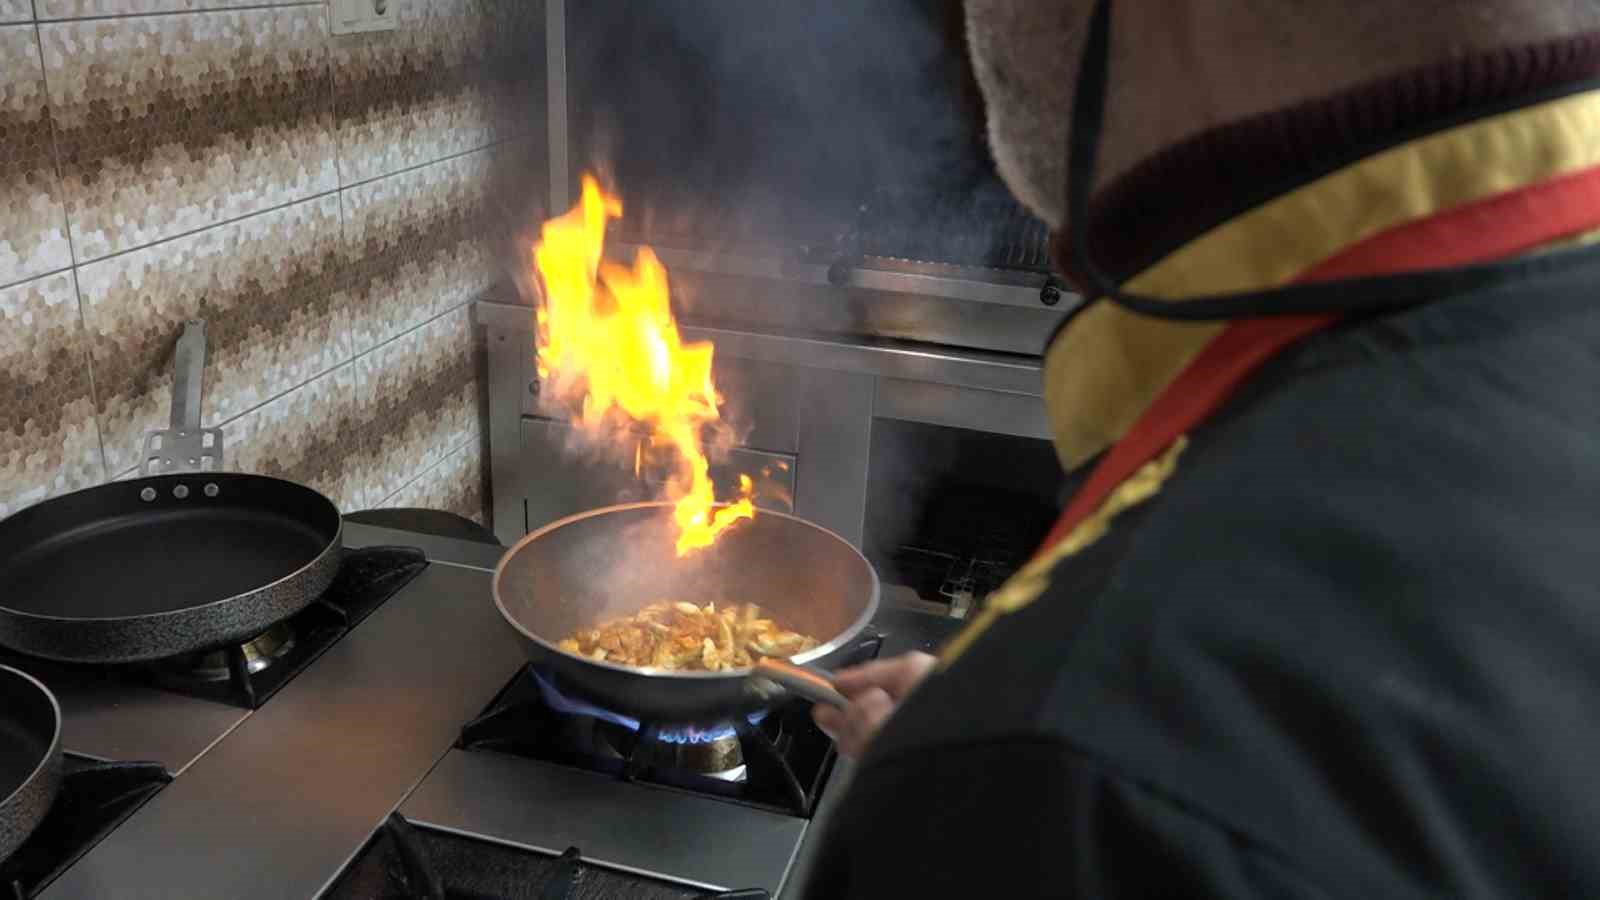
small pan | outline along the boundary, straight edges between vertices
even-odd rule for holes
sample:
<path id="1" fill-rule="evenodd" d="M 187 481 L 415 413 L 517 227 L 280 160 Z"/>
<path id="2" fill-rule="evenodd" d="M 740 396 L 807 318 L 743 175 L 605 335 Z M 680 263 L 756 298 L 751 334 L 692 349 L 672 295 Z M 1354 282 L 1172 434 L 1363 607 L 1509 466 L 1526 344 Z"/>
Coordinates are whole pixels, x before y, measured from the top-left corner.
<path id="1" fill-rule="evenodd" d="M 61 773 L 61 711 L 53 695 L 37 680 L 16 669 L 0 665 L 0 861 L 4 860 L 22 844 L 44 818 L 55 797 Z"/>
<path id="2" fill-rule="evenodd" d="M 605 709 L 641 720 L 669 724 L 705 723 L 772 704 L 788 690 L 819 703 L 844 704 L 825 670 L 812 666 L 853 641 L 876 613 L 880 583 L 870 563 L 848 542 L 820 526 L 783 513 L 764 511 L 724 533 L 712 546 L 680 559 L 672 552 L 674 529 L 671 504 L 644 503 L 602 508 L 558 521 L 527 536 L 504 555 L 493 579 L 496 604 L 508 622 L 525 640 L 530 659 L 554 675 L 560 689 Z M 678 671 L 640 668 L 586 657 L 560 650 L 559 641 L 576 631 L 613 617 L 625 616 L 659 600 L 757 604 L 785 626 L 817 638 L 821 644 L 786 661 L 769 659 L 748 670 L 728 672 Z"/>

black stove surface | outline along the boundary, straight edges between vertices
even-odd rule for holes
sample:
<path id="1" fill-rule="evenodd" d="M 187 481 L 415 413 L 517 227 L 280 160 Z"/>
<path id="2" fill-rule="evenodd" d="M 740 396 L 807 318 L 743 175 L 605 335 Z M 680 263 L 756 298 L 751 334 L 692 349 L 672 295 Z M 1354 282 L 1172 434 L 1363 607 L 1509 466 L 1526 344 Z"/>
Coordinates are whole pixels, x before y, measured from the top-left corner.
<path id="1" fill-rule="evenodd" d="M 602 898 L 629 898 L 633 900 L 686 900 L 690 898 L 721 898 L 725 900 L 765 900 L 769 895 L 764 889 L 717 893 L 607 868 L 585 861 L 580 848 L 570 848 L 559 857 L 413 825 L 398 813 L 393 813 L 324 896 L 368 900 L 454 900 L 458 898 L 537 898 L 541 900 L 598 900 Z"/>
<path id="2" fill-rule="evenodd" d="M 119 762 L 104 763 L 88 761 L 67 753 L 63 759 L 63 776 L 56 798 L 42 823 L 12 855 L 0 861 L 0 893 L 6 900 L 32 898 L 47 885 L 173 779 L 159 763 Z"/>
<path id="3" fill-rule="evenodd" d="M 186 657 L 149 664 L 118 666 L 68 665 L 1 653 L 0 659 L 9 657 L 33 673 L 47 678 L 53 668 L 110 680 L 124 680 L 147 684 L 183 695 L 249 709 L 259 708 L 278 690 L 428 566 L 423 551 L 411 547 L 379 546 L 345 550 L 335 580 L 321 597 L 283 623 L 292 637 L 276 650 L 270 664 L 254 672 L 243 644 L 216 650 L 218 675 L 211 678 L 197 677 L 192 670 L 196 658 Z"/>
<path id="4" fill-rule="evenodd" d="M 832 741 L 812 723 L 809 703 L 789 702 L 757 715 L 736 717 L 731 721 L 692 730 L 633 720 L 566 698 L 553 677 L 531 665 L 521 669 L 481 715 L 462 727 L 458 748 L 496 751 L 604 774 L 624 780 L 680 790 L 800 818 L 811 817 L 837 758 Z M 876 658 L 883 638 L 872 632 L 839 651 L 832 665 L 843 667 Z M 721 746 L 736 744 L 734 759 L 741 768 L 711 773 L 684 761 L 721 756 Z"/>

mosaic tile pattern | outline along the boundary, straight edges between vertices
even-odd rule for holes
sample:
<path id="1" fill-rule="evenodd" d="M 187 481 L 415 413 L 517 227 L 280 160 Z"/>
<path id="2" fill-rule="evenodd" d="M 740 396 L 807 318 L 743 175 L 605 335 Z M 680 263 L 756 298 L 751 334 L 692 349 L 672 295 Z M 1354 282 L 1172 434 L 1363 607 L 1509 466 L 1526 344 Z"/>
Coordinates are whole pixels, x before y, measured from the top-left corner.
<path id="1" fill-rule="evenodd" d="M 337 38 L 332 47 L 336 111 L 344 184 L 351 184 L 454 155 L 529 132 L 543 119 L 544 58 L 542 40 L 543 4 L 534 0 L 413 0 L 401 7 L 401 21 L 396 31 Z"/>
<path id="2" fill-rule="evenodd" d="M 415 0 L 403 6 L 397 30 L 338 38 L 331 46 L 343 183 L 350 184 L 484 146 L 493 141 L 493 96 L 483 76 L 485 20 L 476 0 Z"/>
<path id="3" fill-rule="evenodd" d="M 355 362 L 362 371 L 360 390 L 374 423 L 373 439 L 367 450 L 373 463 L 367 471 L 367 495 L 375 501 L 403 488 L 410 476 L 441 461 L 447 453 L 479 438 L 481 407 L 475 374 L 478 366 L 476 341 L 468 307 L 446 314 Z M 395 460 L 406 460 L 407 466 L 394 465 Z"/>
<path id="4" fill-rule="evenodd" d="M 70 273 L 58 273 L 0 290 L 0 518 L 50 496 L 97 484 L 105 479 L 94 412 L 85 341 Z"/>
<path id="5" fill-rule="evenodd" d="M 143 433 L 164 426 L 169 417 L 173 349 L 185 319 L 204 318 L 209 325 L 203 418 L 206 423 L 224 422 L 352 358 L 349 296 L 340 281 L 340 212 L 336 195 L 327 195 L 80 267 L 79 280 L 85 323 L 92 337 L 101 424 L 109 467 L 115 472 L 135 461 Z"/>
<path id="6" fill-rule="evenodd" d="M 385 508 L 407 507 L 446 510 L 487 525 L 483 467 L 481 449 L 476 442 L 470 442 L 465 446 L 452 452 L 439 463 L 381 502 L 379 506 Z"/>
<path id="7" fill-rule="evenodd" d="M 364 457 L 374 417 L 362 403 L 362 392 L 357 390 L 355 362 L 340 367 L 250 413 L 223 425 L 227 469 L 275 476 L 305 484 L 323 492 L 343 510 L 365 509 L 368 500 L 358 465 Z"/>
<path id="8" fill-rule="evenodd" d="M 484 248 L 484 235 L 490 152 L 479 151 L 370 182 L 341 192 L 354 315 L 353 342 L 357 354 L 384 342 L 447 309 L 482 295 L 499 277 L 499 265 Z"/>
<path id="9" fill-rule="evenodd" d="M 136 15 L 151 13 L 197 11 L 256 6 L 284 5 L 305 0 L 36 0 L 40 19 L 65 19 L 85 17 Z"/>
<path id="10" fill-rule="evenodd" d="M 184 319 L 205 317 L 209 333 L 204 419 L 225 428 L 229 469 L 271 474 L 311 484 L 350 510 L 381 503 L 443 507 L 484 522 L 487 492 L 480 380 L 483 354 L 466 305 L 525 268 L 534 230 L 546 215 L 544 150 L 534 131 L 543 114 L 542 3 L 537 0 L 401 0 L 404 27 L 393 33 L 331 38 L 324 4 L 252 0 L 36 0 L 41 24 L 33 25 L 34 0 L 0 1 L 0 34 L 0 291 L 0 515 L 56 493 L 134 474 L 143 433 L 168 421 L 173 350 Z"/>
<path id="11" fill-rule="evenodd" d="M 335 188 L 337 180 L 326 53 L 328 38 L 327 11 L 320 5 L 54 23 L 39 25 L 71 234 L 80 259 L 94 259 Z"/>
<path id="12" fill-rule="evenodd" d="M 52 147 L 50 113 L 47 103 L 44 77 L 35 26 L 29 25 L 0 27 L 0 113 L 0 284 L 15 283 L 72 264 Z M 0 0 L 0 19 L 5 16 L 15 0 Z"/>

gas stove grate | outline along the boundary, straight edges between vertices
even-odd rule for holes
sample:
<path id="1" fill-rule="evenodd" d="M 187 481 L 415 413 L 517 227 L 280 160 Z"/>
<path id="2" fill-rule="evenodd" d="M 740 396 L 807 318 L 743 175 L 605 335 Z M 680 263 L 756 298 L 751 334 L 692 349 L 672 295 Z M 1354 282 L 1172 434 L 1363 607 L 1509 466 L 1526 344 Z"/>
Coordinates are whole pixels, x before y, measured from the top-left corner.
<path id="1" fill-rule="evenodd" d="M 398 813 L 394 812 L 325 895 L 333 900 L 356 898 L 363 900 L 443 900 L 456 897 L 489 898 L 538 898 L 542 900 L 594 897 L 613 897 L 631 900 L 689 900 L 703 897 L 718 900 L 767 900 L 769 894 L 761 889 L 724 892 L 709 891 L 610 869 L 584 859 L 580 848 L 572 847 L 557 856 L 477 840 L 413 824 Z"/>
<path id="2" fill-rule="evenodd" d="M 17 850 L 0 862 L 0 893 L 17 900 L 31 899 L 173 779 L 158 763 L 128 762 L 95 763 L 68 754 L 64 758 L 62 780 L 55 799 L 44 820 Z"/>
<path id="3" fill-rule="evenodd" d="M 733 725 L 745 771 L 743 780 L 730 780 L 661 762 L 657 754 L 659 735 L 666 730 L 660 723 L 639 722 L 637 731 L 617 723 L 614 714 L 589 715 L 552 708 L 538 685 L 541 680 L 554 685 L 554 677 L 525 666 L 479 717 L 463 726 L 457 746 L 463 749 L 497 751 L 715 798 L 806 819 L 813 814 L 836 757 L 832 743 L 811 721 L 809 704 L 790 703 L 775 709 L 757 723 L 737 718 Z M 838 652 L 838 665 L 848 665 L 876 658 L 883 639 L 874 632 Z"/>
<path id="4" fill-rule="evenodd" d="M 247 709 L 258 709 L 279 689 L 402 588 L 428 565 L 424 553 L 413 547 L 377 546 L 358 549 L 345 549 L 334 581 L 322 596 L 287 621 L 295 636 L 296 646 L 283 657 L 257 672 L 250 672 L 242 644 L 224 648 L 228 669 L 228 679 L 215 681 L 195 681 L 159 664 L 144 671 L 143 676 L 162 688 Z"/>

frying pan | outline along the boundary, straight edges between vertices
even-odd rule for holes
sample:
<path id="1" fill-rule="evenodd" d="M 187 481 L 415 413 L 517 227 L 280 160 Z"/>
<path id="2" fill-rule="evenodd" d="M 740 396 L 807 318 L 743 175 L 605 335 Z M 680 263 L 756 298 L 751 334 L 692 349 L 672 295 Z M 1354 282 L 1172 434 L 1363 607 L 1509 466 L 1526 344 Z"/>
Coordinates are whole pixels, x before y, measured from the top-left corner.
<path id="1" fill-rule="evenodd" d="M 23 672 L 0 665 L 0 862 L 16 850 L 43 819 L 55 797 L 61 771 L 60 710 L 55 699 L 43 685 Z"/>
<path id="2" fill-rule="evenodd" d="M 147 443 L 142 466 L 145 477 L 102 485 L 53 498 L 0 521 L 0 645 L 38 657 L 68 662 L 123 663 L 160 659 L 248 639 L 308 605 L 331 584 L 339 564 L 342 522 L 336 504 L 311 488 L 265 476 L 221 472 L 222 440 L 220 430 L 199 428 L 201 381 L 205 351 L 204 322 L 189 322 L 178 344 L 171 431 Z"/>
<path id="3" fill-rule="evenodd" d="M 787 688 L 818 702 L 843 703 L 825 672 L 807 665 L 850 643 L 877 612 L 879 581 L 870 563 L 848 542 L 820 526 L 783 513 L 764 511 L 726 531 L 715 544 L 684 558 L 676 558 L 671 504 L 643 503 L 602 508 L 560 520 L 525 537 L 504 555 L 494 577 L 495 603 L 508 622 L 524 639 L 531 660 L 552 672 L 560 689 L 614 712 L 658 723 L 701 723 L 770 704 Z M 748 672 L 711 672 L 644 669 L 585 657 L 559 649 L 559 640 L 608 618 L 633 614 L 649 603 L 668 599 L 724 603 L 755 602 L 785 626 L 817 638 L 820 645 L 794 657 L 789 665 L 770 659 Z"/>

